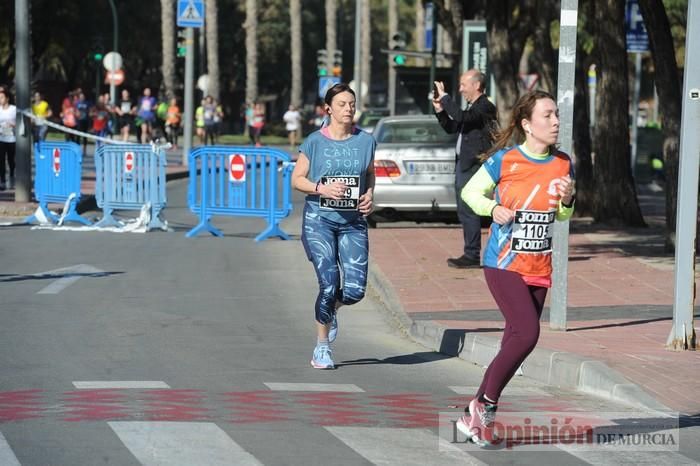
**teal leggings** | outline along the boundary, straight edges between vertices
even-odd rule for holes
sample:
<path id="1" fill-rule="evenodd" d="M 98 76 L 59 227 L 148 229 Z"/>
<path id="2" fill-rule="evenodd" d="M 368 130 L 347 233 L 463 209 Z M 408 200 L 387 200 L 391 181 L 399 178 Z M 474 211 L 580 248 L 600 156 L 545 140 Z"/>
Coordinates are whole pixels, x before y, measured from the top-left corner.
<path id="1" fill-rule="evenodd" d="M 336 311 L 336 300 L 347 306 L 359 302 L 365 295 L 367 281 L 368 261 L 368 236 L 366 220 L 361 215 L 356 221 L 346 224 L 336 223 L 325 219 L 314 212 L 306 205 L 304 211 L 302 233 L 302 241 L 308 258 L 314 265 L 320 289 L 315 303 L 315 316 L 317 323 L 326 324 L 331 322 Z"/>

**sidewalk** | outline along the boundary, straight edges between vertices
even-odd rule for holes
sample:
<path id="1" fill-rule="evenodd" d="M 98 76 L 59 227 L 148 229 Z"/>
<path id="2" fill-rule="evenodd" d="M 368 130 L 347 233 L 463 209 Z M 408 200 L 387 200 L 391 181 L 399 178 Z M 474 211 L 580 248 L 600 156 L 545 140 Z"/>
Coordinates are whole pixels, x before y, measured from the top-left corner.
<path id="1" fill-rule="evenodd" d="M 573 388 L 648 409 L 669 409 L 688 414 L 700 413 L 700 399 L 693 390 L 700 372 L 700 354 L 692 351 L 676 352 L 665 350 L 665 344 L 671 330 L 673 311 L 674 256 L 663 252 L 663 193 L 655 193 L 643 187 L 640 191 L 640 200 L 649 229 L 604 229 L 592 224 L 590 219 L 575 219 L 571 221 L 569 260 L 568 324 L 566 332 L 549 330 L 549 296 L 541 324 L 541 336 L 537 348 L 524 364 L 524 375 L 552 385 Z M 404 326 L 411 336 L 431 348 L 486 366 L 497 352 L 503 327 L 501 315 L 486 286 L 481 269 L 461 270 L 446 267 L 446 258 L 460 255 L 463 246 L 460 226 L 392 228 L 390 224 L 381 225 L 370 232 L 373 287 Z"/>

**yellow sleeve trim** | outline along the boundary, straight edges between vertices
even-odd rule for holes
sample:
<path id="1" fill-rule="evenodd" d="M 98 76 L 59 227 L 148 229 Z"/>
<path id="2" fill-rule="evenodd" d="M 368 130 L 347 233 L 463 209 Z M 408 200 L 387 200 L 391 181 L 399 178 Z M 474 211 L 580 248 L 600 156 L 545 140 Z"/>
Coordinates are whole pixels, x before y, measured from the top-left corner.
<path id="1" fill-rule="evenodd" d="M 497 204 L 493 197 L 493 192 L 496 186 L 488 171 L 482 166 L 471 178 L 459 195 L 477 215 L 484 216 L 490 216 L 493 209 Z"/>

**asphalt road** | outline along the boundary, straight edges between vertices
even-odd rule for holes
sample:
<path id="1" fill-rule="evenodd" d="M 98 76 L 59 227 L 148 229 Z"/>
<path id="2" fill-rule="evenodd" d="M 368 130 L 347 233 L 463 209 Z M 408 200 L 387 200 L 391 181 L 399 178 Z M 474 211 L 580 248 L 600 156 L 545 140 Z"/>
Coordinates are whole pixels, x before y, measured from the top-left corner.
<path id="1" fill-rule="evenodd" d="M 0 465 L 180 464 L 185 465 L 244 464 L 293 465 L 332 464 L 617 464 L 646 462 L 672 464 L 700 462 L 696 427 L 681 428 L 681 452 L 576 451 L 562 447 L 481 451 L 451 437 L 450 419 L 455 420 L 484 373 L 482 368 L 429 351 L 407 339 L 374 296 L 340 311 L 340 335 L 334 347 L 335 371 L 313 370 L 308 363 L 315 343 L 313 305 L 317 291 L 316 279 L 299 240 L 299 206 L 281 227 L 293 236 L 289 242 L 273 239 L 257 244 L 253 239 L 265 226 L 261 219 L 216 218 L 214 222 L 226 235 L 222 239 L 203 235 L 189 240 L 184 234 L 198 222 L 186 208 L 186 179 L 169 183 L 166 216 L 172 231 L 147 234 L 37 230 L 17 226 L 0 228 Z M 632 410 L 587 396 L 545 387 L 517 376 L 502 398 L 502 410 L 535 412 L 573 411 L 577 417 L 617 411 L 634 418 Z"/>

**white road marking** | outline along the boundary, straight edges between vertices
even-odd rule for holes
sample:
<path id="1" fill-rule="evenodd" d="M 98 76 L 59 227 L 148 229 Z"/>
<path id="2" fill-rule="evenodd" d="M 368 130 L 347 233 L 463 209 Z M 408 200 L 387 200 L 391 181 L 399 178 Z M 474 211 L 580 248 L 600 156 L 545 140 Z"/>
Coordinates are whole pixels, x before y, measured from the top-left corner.
<path id="1" fill-rule="evenodd" d="M 51 283 L 47 286 L 36 293 L 38 294 L 57 294 L 83 277 L 87 274 L 96 274 L 103 273 L 104 271 L 85 264 L 79 264 L 77 265 L 31 275 L 39 278 L 54 275 L 65 275 Z"/>
<path id="2" fill-rule="evenodd" d="M 528 387 L 506 387 L 501 396 L 504 397 L 537 397 L 535 396 L 549 397 L 554 396 L 545 391 L 535 387 L 530 388 Z M 472 396 L 476 394 L 478 387 L 450 386 L 449 389 L 460 395 Z"/>
<path id="3" fill-rule="evenodd" d="M 364 390 L 353 384 L 335 384 L 313 383 L 264 383 L 270 390 L 279 391 L 303 391 L 326 392 L 364 392 Z"/>
<path id="4" fill-rule="evenodd" d="M 230 438 L 223 430 L 213 423 L 182 422 L 108 422 L 110 426 L 140 463 L 147 466 L 156 465 L 182 466 L 199 465 L 215 466 L 220 465 L 262 465 L 259 461 Z"/>
<path id="5" fill-rule="evenodd" d="M 366 427 L 337 427 L 325 427 L 331 433 L 348 446 L 372 463 L 380 465 L 396 464 L 407 465 L 451 465 L 460 464 L 481 465 L 486 464 L 471 456 L 468 452 L 463 451 L 429 431 L 424 429 Z"/>
<path id="6" fill-rule="evenodd" d="M 20 463 L 2 433 L 0 433 L 0 464 L 4 466 L 20 466 Z"/>
<path id="7" fill-rule="evenodd" d="M 73 384 L 77 389 L 167 389 L 171 387 L 164 382 L 160 381 L 74 381 Z"/>

